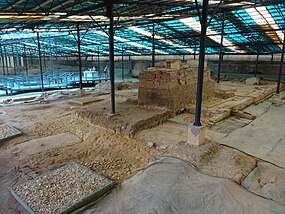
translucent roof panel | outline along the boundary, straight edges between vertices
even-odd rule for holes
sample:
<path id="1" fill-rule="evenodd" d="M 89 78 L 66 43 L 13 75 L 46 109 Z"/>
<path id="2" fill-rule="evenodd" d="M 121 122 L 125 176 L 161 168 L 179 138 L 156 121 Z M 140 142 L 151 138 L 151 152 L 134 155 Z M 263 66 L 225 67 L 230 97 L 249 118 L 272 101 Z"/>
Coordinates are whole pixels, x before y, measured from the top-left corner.
<path id="1" fill-rule="evenodd" d="M 95 1 L 86 0 L 76 1 L 59 0 L 55 1 L 43 0 L 31 1 L 14 0 L 12 1 L 0 0 L 0 13 L 1 45 L 8 54 L 15 54 L 15 50 L 20 54 L 27 53 L 37 55 L 37 45 L 36 32 L 40 32 L 41 48 L 44 54 L 53 53 L 77 55 L 77 37 L 76 28 L 78 22 L 80 26 L 81 47 L 83 56 L 94 55 L 109 55 L 108 29 L 109 21 L 107 8 L 110 1 L 99 0 Z M 199 45 L 201 29 L 195 1 L 175 0 L 129 0 L 125 1 L 113 2 L 115 31 L 115 55 L 121 55 L 124 48 L 124 54 L 131 55 L 152 55 L 152 29 L 154 24 L 155 54 L 192 54 L 199 51 Z M 253 0 L 223 1 L 222 5 L 219 1 L 209 0 L 209 12 L 206 45 L 207 43 L 206 53 L 216 53 L 220 51 L 222 13 L 224 10 L 226 15 L 223 45 L 223 53 L 255 53 L 259 52 L 268 53 L 274 52 L 279 53 L 284 39 L 283 34 L 285 27 L 285 6 L 282 0 L 271 0 L 267 1 Z M 201 12 L 202 0 L 197 0 Z"/>
<path id="2" fill-rule="evenodd" d="M 277 24 L 278 24 L 280 28 L 284 28 L 285 26 L 284 18 L 285 16 L 285 9 L 284 4 L 276 4 L 278 5 L 274 5 L 266 6 L 267 9 L 270 13 L 274 19 Z"/>

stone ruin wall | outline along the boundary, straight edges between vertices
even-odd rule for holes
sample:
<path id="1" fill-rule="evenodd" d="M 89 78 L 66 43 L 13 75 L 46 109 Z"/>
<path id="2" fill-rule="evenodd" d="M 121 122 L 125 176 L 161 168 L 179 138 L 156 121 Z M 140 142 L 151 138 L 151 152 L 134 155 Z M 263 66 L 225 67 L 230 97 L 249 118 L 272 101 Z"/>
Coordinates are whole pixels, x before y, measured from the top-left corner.
<path id="1" fill-rule="evenodd" d="M 175 112 L 177 112 L 186 107 L 190 104 L 194 104 L 196 99 L 197 75 L 198 71 L 198 67 L 189 67 L 189 65 L 178 68 L 165 68 L 155 67 L 149 68 L 141 72 L 139 76 L 139 81 L 138 102 L 142 105 L 162 107 L 169 109 Z M 210 77 L 210 72 L 208 68 L 204 72 L 203 99 L 204 100 L 208 99 L 215 95 L 215 85 L 214 81 Z"/>

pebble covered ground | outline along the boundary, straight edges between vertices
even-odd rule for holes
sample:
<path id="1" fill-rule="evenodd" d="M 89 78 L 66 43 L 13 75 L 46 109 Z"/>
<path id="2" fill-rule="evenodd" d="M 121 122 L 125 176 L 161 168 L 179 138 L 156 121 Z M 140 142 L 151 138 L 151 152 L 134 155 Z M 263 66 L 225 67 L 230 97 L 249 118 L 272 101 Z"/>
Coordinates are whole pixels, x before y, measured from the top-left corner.
<path id="1" fill-rule="evenodd" d="M 73 162 L 50 172 L 44 175 L 40 176 L 21 185 L 17 187 L 13 190 L 35 213 L 61 213 L 72 207 L 76 204 L 80 202 L 87 197 L 104 188 L 110 187 L 112 185 L 112 181 L 74 162 Z"/>
<path id="2" fill-rule="evenodd" d="M 0 142 L 10 138 L 18 136 L 19 135 L 23 133 L 19 130 L 13 127 L 6 124 L 2 124 L 4 125 L 0 125 Z"/>

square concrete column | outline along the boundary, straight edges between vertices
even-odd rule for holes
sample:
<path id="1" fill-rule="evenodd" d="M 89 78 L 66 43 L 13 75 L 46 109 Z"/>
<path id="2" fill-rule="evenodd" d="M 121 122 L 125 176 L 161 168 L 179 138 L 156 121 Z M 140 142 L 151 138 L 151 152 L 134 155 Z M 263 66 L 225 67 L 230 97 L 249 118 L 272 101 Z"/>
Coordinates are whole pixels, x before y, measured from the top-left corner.
<path id="1" fill-rule="evenodd" d="M 282 98 L 280 94 L 274 94 L 272 98 L 272 104 L 278 107 L 282 106 L 284 104 L 284 100 Z"/>
<path id="2" fill-rule="evenodd" d="M 201 145 L 205 143 L 205 131 L 206 127 L 204 126 L 198 126 L 190 125 L 188 126 L 188 130 L 187 143 L 189 144 L 198 146 Z"/>

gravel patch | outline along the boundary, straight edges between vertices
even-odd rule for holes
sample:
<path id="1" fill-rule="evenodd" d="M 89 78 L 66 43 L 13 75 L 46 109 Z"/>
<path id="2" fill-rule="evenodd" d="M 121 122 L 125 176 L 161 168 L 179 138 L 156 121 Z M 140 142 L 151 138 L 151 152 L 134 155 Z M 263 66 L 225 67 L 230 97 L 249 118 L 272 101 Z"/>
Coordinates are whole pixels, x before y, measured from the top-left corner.
<path id="1" fill-rule="evenodd" d="M 65 213 L 70 212 L 98 198 L 112 188 L 112 181 L 76 163 L 71 163 L 66 165 L 27 182 L 13 189 L 12 193 L 19 202 L 31 213 Z"/>
<path id="2" fill-rule="evenodd" d="M 9 125 L 5 124 L 1 125 L 0 126 L 0 142 L 17 136 L 22 134 L 23 133 L 19 130 Z"/>

